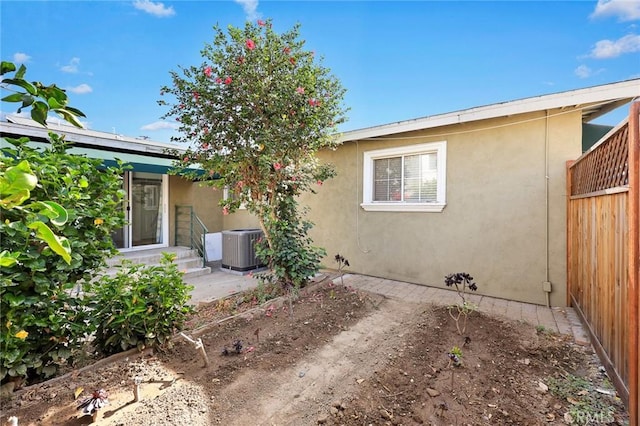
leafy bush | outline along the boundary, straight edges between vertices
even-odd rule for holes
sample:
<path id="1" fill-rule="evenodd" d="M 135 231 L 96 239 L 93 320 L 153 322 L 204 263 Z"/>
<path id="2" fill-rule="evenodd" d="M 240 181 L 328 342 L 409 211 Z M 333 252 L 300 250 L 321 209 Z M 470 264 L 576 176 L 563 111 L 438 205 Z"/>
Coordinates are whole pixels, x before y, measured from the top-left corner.
<path id="1" fill-rule="evenodd" d="M 159 266 L 136 265 L 127 260 L 122 261 L 121 268 L 114 277 L 104 276 L 90 286 L 95 310 L 91 316 L 97 325 L 94 343 L 103 354 L 112 354 L 135 347 L 141 349 L 162 345 L 168 342 L 176 329 L 181 329 L 188 315 L 194 312 L 193 308 L 187 305 L 193 286 L 183 283 L 182 273 L 174 262 L 175 255 L 164 253 Z"/>
<path id="2" fill-rule="evenodd" d="M 280 202 L 278 217 L 263 221 L 269 238 L 263 238 L 256 246 L 256 254 L 262 261 L 267 260 L 271 271 L 261 274 L 260 278 L 266 282 L 277 282 L 286 290 L 296 290 L 302 287 L 312 277 L 319 271 L 320 261 L 327 253 L 323 248 L 312 246 L 312 241 L 307 232 L 312 227 L 312 223 L 301 218 L 299 213 L 296 209 L 295 201 L 291 199 L 286 199 Z"/>
<path id="3" fill-rule="evenodd" d="M 25 176 L 34 176 L 36 181 L 23 196 L 28 204 L 16 205 L 3 203 L 0 213 L 0 238 L 4 252 L 0 285 L 0 376 L 4 383 L 14 377 L 27 377 L 31 379 L 50 376 L 77 350 L 81 349 L 87 336 L 92 330 L 83 301 L 73 295 L 83 281 L 91 279 L 105 263 L 105 258 L 116 252 L 110 236 L 112 230 L 123 225 L 121 168 L 103 169 L 102 161 L 66 153 L 67 146 L 62 138 L 50 132 L 51 144 L 47 149 L 38 150 L 30 146 L 27 138 L 15 139 L 5 138 L 9 145 L 0 150 L 0 175 L 2 182 L 9 182 L 17 169 Z"/>

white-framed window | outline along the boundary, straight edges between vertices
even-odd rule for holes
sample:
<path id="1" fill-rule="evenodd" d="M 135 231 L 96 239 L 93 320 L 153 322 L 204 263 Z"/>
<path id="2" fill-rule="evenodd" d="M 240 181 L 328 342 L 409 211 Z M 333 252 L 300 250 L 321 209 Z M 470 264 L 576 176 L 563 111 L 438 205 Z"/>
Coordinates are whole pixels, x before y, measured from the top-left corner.
<path id="1" fill-rule="evenodd" d="M 229 186 L 230 185 L 225 185 L 223 188 L 223 199 L 229 199 L 229 198 L 235 201 L 238 197 L 236 190 L 232 190 Z M 240 210 L 246 210 L 246 205 L 242 202 L 238 208 Z"/>
<path id="2" fill-rule="evenodd" d="M 364 152 L 363 173 L 363 200 L 361 207 L 367 211 L 437 212 L 441 212 L 446 204 L 446 141 L 437 142 L 376 150 Z"/>

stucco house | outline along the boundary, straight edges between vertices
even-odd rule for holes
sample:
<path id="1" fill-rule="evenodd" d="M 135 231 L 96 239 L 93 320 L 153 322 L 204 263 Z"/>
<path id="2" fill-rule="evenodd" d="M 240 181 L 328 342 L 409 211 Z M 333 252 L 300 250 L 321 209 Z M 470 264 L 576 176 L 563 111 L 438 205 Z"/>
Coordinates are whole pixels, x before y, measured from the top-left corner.
<path id="1" fill-rule="evenodd" d="M 415 283 L 443 287 L 445 274 L 466 271 L 476 279 L 479 293 L 507 299 L 556 306 L 566 306 L 566 162 L 577 158 L 606 131 L 606 127 L 589 125 L 590 121 L 640 96 L 640 78 L 600 86 L 495 104 L 347 132 L 341 135 L 342 144 L 337 150 L 321 152 L 321 160 L 336 165 L 337 177 L 326 182 L 317 194 L 303 199 L 310 208 L 309 219 L 316 224 L 311 233 L 315 243 L 327 250 L 326 267 L 336 266 L 333 257 L 339 253 L 348 259 L 352 272 Z"/>
<path id="2" fill-rule="evenodd" d="M 334 151 L 320 152 L 320 160 L 335 164 L 338 175 L 318 189 L 318 194 L 305 196 L 301 202 L 310 207 L 309 219 L 316 224 L 310 233 L 315 244 L 327 250 L 324 267 L 337 267 L 333 259 L 338 252 L 349 260 L 351 272 L 442 288 L 445 274 L 465 271 L 474 276 L 479 288 L 477 293 L 538 304 L 566 307 L 566 161 L 575 159 L 609 130 L 608 126 L 594 125 L 589 122 L 617 108 L 622 108 L 640 95 L 640 78 L 604 85 L 473 108 L 347 132 L 340 136 L 342 144 Z M 37 143 L 46 143 L 48 130 L 67 135 L 66 139 L 74 143 L 71 152 L 103 159 L 106 165 L 118 158 L 133 166 L 123 177 L 129 203 L 123 207 L 130 224 L 112 237 L 122 252 L 183 245 L 178 236 L 179 208 L 189 208 L 203 221 L 209 233 L 218 234 L 225 230 L 256 228 L 259 221 L 243 210 L 224 216 L 218 204 L 223 192 L 167 173 L 173 160 L 165 151 L 175 145 L 66 126 L 46 128 L 15 116 L 0 124 L 0 136 L 27 136 Z"/>

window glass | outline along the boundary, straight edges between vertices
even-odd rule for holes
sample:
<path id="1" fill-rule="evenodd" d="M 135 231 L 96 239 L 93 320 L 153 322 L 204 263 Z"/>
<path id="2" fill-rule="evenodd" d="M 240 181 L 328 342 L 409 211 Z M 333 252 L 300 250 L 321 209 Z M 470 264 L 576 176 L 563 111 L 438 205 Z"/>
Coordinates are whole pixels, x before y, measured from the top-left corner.
<path id="1" fill-rule="evenodd" d="M 374 193 L 374 201 L 401 201 L 401 190 L 402 160 L 401 156 L 394 158 L 388 158 L 377 160 L 375 160 Z"/>
<path id="2" fill-rule="evenodd" d="M 368 211 L 441 212 L 446 205 L 446 141 L 441 141 L 368 151 L 364 151 L 363 174 L 363 201 L 361 206 Z"/>

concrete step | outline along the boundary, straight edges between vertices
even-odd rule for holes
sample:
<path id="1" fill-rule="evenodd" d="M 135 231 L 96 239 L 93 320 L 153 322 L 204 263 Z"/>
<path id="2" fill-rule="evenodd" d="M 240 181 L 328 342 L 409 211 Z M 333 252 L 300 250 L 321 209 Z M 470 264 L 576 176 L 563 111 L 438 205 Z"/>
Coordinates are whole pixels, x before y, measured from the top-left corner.
<path id="1" fill-rule="evenodd" d="M 107 266 L 113 266 L 119 264 L 123 258 L 137 264 L 159 264 L 163 256 L 163 253 L 170 253 L 176 256 L 175 257 L 176 261 L 187 258 L 200 258 L 196 250 L 185 247 L 168 247 L 164 248 L 125 252 L 107 260 Z"/>
<path id="2" fill-rule="evenodd" d="M 192 278 L 212 273 L 209 266 L 203 266 L 203 259 L 198 255 L 197 251 L 186 247 L 167 247 L 165 248 L 126 252 L 120 254 L 112 258 L 107 261 L 108 268 L 105 272 L 106 275 L 115 275 L 120 268 L 119 266 L 124 258 L 125 259 L 135 264 L 154 265 L 152 266 L 160 265 L 161 260 L 165 252 L 175 254 L 174 262 L 180 271 L 184 272 L 184 279 Z"/>

